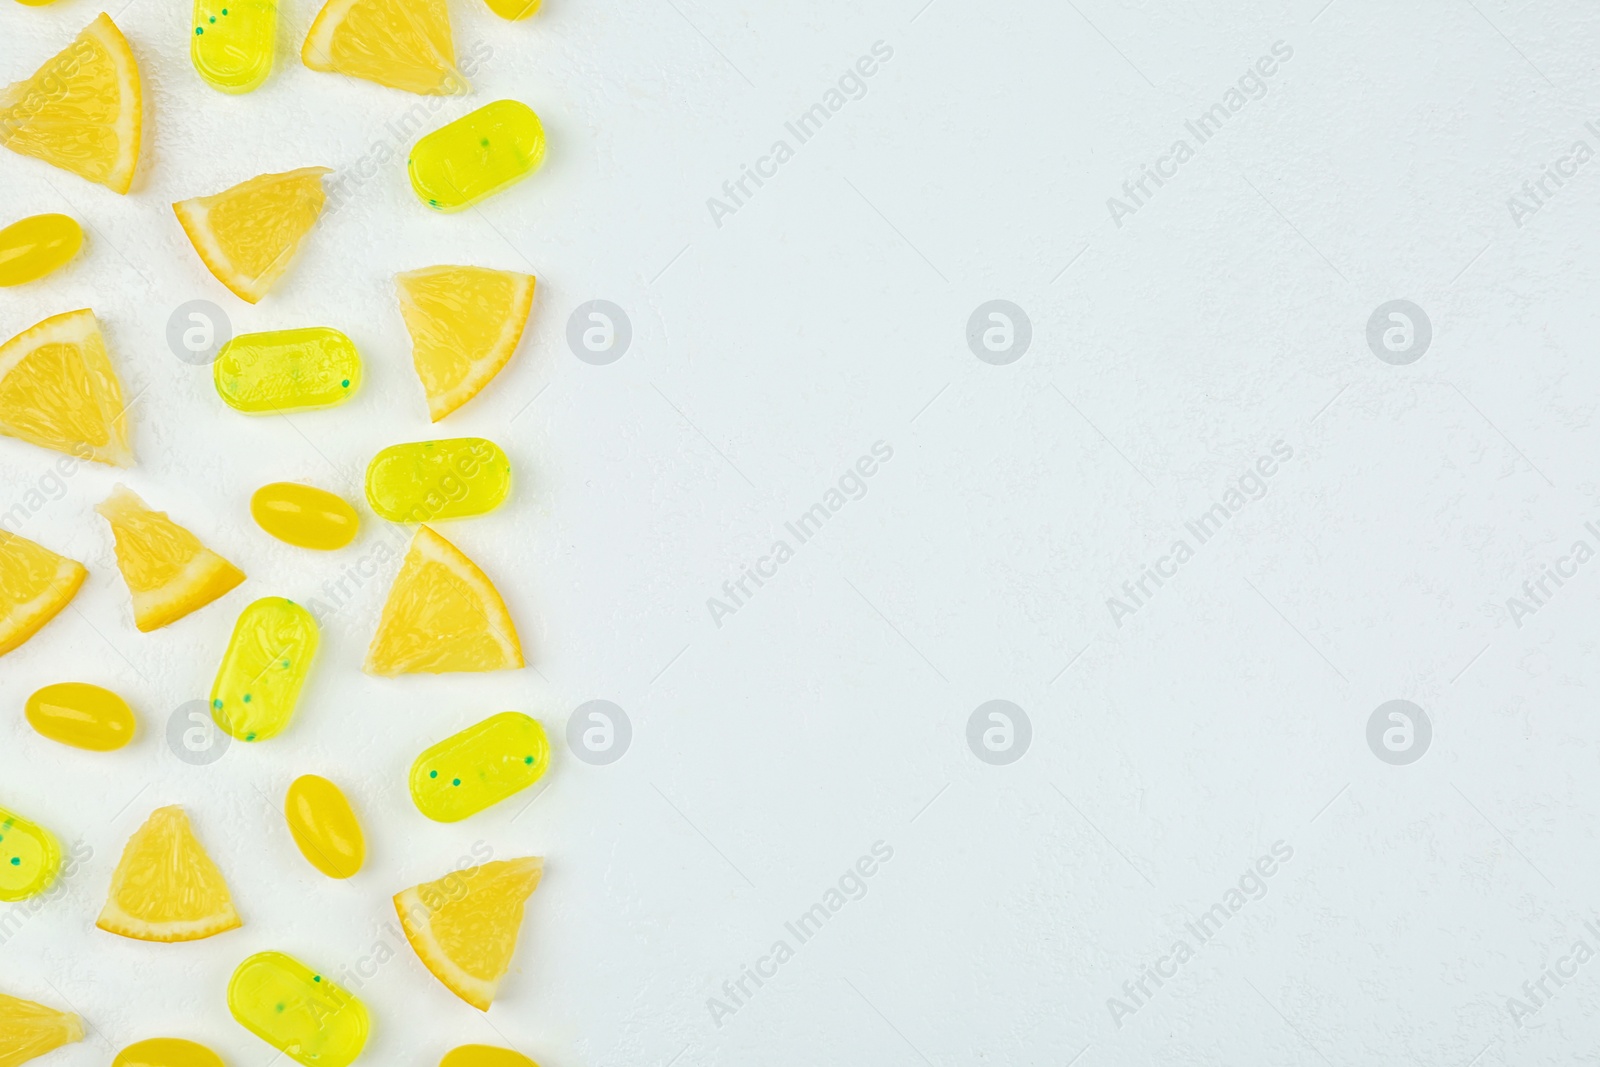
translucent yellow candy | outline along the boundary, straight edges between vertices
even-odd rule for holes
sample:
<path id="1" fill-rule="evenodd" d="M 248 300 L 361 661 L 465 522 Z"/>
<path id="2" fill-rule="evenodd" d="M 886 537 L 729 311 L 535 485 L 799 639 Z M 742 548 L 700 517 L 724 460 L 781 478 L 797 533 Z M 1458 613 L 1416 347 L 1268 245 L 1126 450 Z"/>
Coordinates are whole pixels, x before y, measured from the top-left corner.
<path id="1" fill-rule="evenodd" d="M 459 438 L 394 445 L 379 452 L 370 463 L 366 476 L 366 496 L 375 513 L 390 521 L 420 523 L 473 516 L 491 511 L 505 501 L 511 487 L 511 466 L 507 455 L 493 442 L 480 438 Z"/>
<path id="2" fill-rule="evenodd" d="M 31 726 L 42 736 L 66 745 L 92 751 L 111 751 L 122 747 L 131 741 L 137 722 L 127 702 L 116 693 L 88 683 L 69 682 L 49 685 L 33 693 L 26 702 L 25 715 Z"/>
<path id="3" fill-rule="evenodd" d="M 268 597 L 249 604 L 239 617 L 211 691 L 211 711 L 218 725 L 233 737 L 245 741 L 266 740 L 288 726 L 318 646 L 319 630 L 313 615 L 303 607 L 284 598 Z"/>
<path id="4" fill-rule="evenodd" d="M 190 44 L 191 62 L 203 79 L 216 88 L 231 93 L 249 92 L 259 86 L 270 73 L 275 49 L 277 14 L 276 0 L 195 0 L 193 33 Z"/>
<path id="5" fill-rule="evenodd" d="M 191 1041 L 175 1038 L 154 1038 L 138 1042 L 123 1049 L 113 1061 L 111 1067 L 227 1067 L 219 1055 L 207 1047 Z"/>
<path id="6" fill-rule="evenodd" d="M 524 178 L 541 164 L 545 153 L 545 136 L 538 116 L 526 105 L 513 99 L 493 102 L 422 137 L 413 148 L 407 163 L 411 184 L 418 197 L 428 206 L 447 213 L 462 210 Z"/>
<path id="7" fill-rule="evenodd" d="M 5 809 L 0 807 L 0 901 L 13 902 L 30 898 L 42 892 L 52 884 L 61 866 L 61 853 L 58 841 L 48 830 Z"/>
<path id="8" fill-rule="evenodd" d="M 336 330 L 324 327 L 308 328 L 237 335 L 224 345 L 214 364 L 214 383 L 219 396 L 233 408 L 251 414 L 274 413 L 331 406 L 344 402 L 360 386 L 362 366 L 358 352 L 348 337 Z"/>
<path id="9" fill-rule="evenodd" d="M 251 500 L 251 513 L 258 525 L 273 537 L 295 546 L 326 551 L 336 550 L 350 544 L 359 530 L 359 516 L 353 507 L 336 494 L 314 487 L 298 483 L 280 482 L 266 485 L 256 491 Z"/>
<path id="10" fill-rule="evenodd" d="M 535 1061 L 514 1050 L 491 1046 L 474 1044 L 460 1046 L 447 1053 L 441 1061 L 439 1067 L 539 1067 Z"/>
<path id="11" fill-rule="evenodd" d="M 519 712 L 504 712 L 479 722 L 425 750 L 411 766 L 410 791 L 417 808 L 428 818 L 441 822 L 458 822 L 499 802 L 537 782 L 549 767 L 549 748 L 545 732 L 539 722 Z"/>
<path id="12" fill-rule="evenodd" d="M 83 242 L 83 231 L 72 217 L 59 214 L 41 214 L 21 219 L 0 231 L 0 287 L 14 286 L 42 278 L 63 266 L 77 254 Z"/>
<path id="13" fill-rule="evenodd" d="M 330 878 L 345 879 L 357 873 L 364 864 L 365 847 L 362 829 L 348 801 L 336 784 L 323 777 L 307 774 L 297 779 L 290 785 L 285 804 L 285 815 L 294 841 L 308 862 Z"/>
<path id="14" fill-rule="evenodd" d="M 370 1021 L 366 1007 L 358 998 L 286 954 L 270 951 L 254 955 L 242 962 L 231 977 L 227 993 L 229 1008 L 236 1021 L 275 1048 L 306 1067 L 346 1067 L 360 1055 L 369 1035 Z"/>

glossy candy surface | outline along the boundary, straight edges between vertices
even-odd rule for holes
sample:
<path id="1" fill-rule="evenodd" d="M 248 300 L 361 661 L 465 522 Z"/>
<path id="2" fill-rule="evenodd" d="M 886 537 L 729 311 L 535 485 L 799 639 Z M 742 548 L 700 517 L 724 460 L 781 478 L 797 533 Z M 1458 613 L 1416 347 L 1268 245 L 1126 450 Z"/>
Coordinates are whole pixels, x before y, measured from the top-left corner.
<path id="1" fill-rule="evenodd" d="M 428 748 L 415 761 L 410 772 L 410 791 L 417 808 L 428 818 L 441 822 L 458 822 L 532 785 L 543 777 L 549 766 L 549 748 L 545 732 L 539 722 L 519 712 L 503 712 L 482 721 Z"/>
<path id="2" fill-rule="evenodd" d="M 484 1045 L 473 1044 L 460 1046 L 447 1053 L 441 1061 L 439 1067 L 538 1067 L 535 1061 L 520 1053 L 510 1049 Z"/>
<path id="3" fill-rule="evenodd" d="M 62 744 L 91 751 L 111 751 L 126 745 L 132 738 L 137 722 L 127 702 L 114 692 L 88 683 L 69 682 L 49 685 L 33 693 L 26 702 L 25 715 L 30 725 L 41 735 Z"/>
<path id="4" fill-rule="evenodd" d="M 326 778 L 308 774 L 298 778 L 290 785 L 285 802 L 285 815 L 294 841 L 307 861 L 328 877 L 338 879 L 350 878 L 361 869 L 365 858 L 365 843 L 360 824 L 346 797 L 336 784 Z"/>
<path id="5" fill-rule="evenodd" d="M 343 548 L 355 538 L 359 528 L 359 516 L 352 506 L 336 494 L 300 483 L 280 482 L 262 486 L 251 497 L 251 513 L 258 525 L 275 538 L 298 547 L 327 551 Z"/>
<path id="6" fill-rule="evenodd" d="M 370 1027 L 367 1009 L 358 998 L 286 954 L 271 951 L 255 954 L 241 963 L 231 978 L 226 996 L 233 1018 L 264 1041 L 306 1067 L 345 1067 L 357 1058 L 366 1043 Z"/>
<path id="7" fill-rule="evenodd" d="M 265 80 L 271 70 L 275 48 L 277 13 L 276 0 L 195 0 L 193 30 L 190 40 L 191 62 L 202 78 L 215 88 L 232 93 L 243 93 L 253 90 Z"/>
<path id="8" fill-rule="evenodd" d="M 415 194 L 428 206 L 447 213 L 465 209 L 524 178 L 540 165 L 545 155 L 545 135 L 537 115 L 526 105 L 513 99 L 493 102 L 422 137 L 413 148 L 408 159 L 408 171 Z"/>
<path id="9" fill-rule="evenodd" d="M 58 841 L 48 830 L 4 808 L 0 808 L 0 901 L 12 902 L 28 899 L 47 889 L 54 880 L 61 866 L 61 853 Z"/>
<path id="10" fill-rule="evenodd" d="M 22 219 L 0 230 L 0 287 L 14 286 L 45 277 L 66 264 L 77 254 L 83 242 L 83 232 L 76 220 L 62 214 L 41 214 Z"/>
<path id="11" fill-rule="evenodd" d="M 270 597 L 255 601 L 241 612 L 211 691 L 211 712 L 218 725 L 233 737 L 245 741 L 265 740 L 279 733 L 289 724 L 318 646 L 319 628 L 309 610 L 284 598 Z"/>
<path id="12" fill-rule="evenodd" d="M 478 515 L 495 509 L 506 499 L 511 487 L 511 461 L 495 443 L 481 438 L 457 438 L 395 445 L 380 451 L 369 465 L 366 477 L 366 499 L 378 515 L 391 521 L 419 523 Z"/>
<path id="13" fill-rule="evenodd" d="M 487 4 L 494 13 L 507 20 L 514 21 L 530 17 L 538 11 L 541 5 L 541 0 L 487 0 Z"/>
<path id="14" fill-rule="evenodd" d="M 225 1063 L 217 1053 L 199 1043 L 177 1038 L 151 1038 L 128 1046 L 118 1053 L 110 1067 L 225 1067 Z"/>
<path id="15" fill-rule="evenodd" d="M 358 351 L 347 336 L 326 326 L 238 335 L 224 344 L 214 364 L 214 380 L 217 393 L 231 407 L 250 414 L 265 414 L 333 406 L 347 400 L 360 385 L 362 366 Z"/>

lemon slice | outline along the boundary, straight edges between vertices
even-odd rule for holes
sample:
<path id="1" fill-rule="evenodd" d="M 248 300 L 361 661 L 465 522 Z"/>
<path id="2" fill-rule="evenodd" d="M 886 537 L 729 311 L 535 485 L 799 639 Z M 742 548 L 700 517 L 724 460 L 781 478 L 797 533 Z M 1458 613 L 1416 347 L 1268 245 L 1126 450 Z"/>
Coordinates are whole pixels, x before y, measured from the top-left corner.
<path id="1" fill-rule="evenodd" d="M 86 459 L 119 466 L 131 465 L 133 458 L 127 439 L 126 411 L 121 384 L 113 368 L 92 310 L 82 309 L 47 318 L 0 346 L 0 434 Z"/>
<path id="2" fill-rule="evenodd" d="M 169 806 L 155 810 L 141 828 L 129 839 L 112 879 L 109 899 L 95 924 L 101 929 L 133 939 L 160 942 L 192 941 L 208 937 L 241 926 L 223 876 L 197 840 L 182 806 Z"/>
<path id="3" fill-rule="evenodd" d="M 65 49 L 43 65 L 32 77 L 0 90 L 0 144 L 20 154 L 36 157 L 125 195 L 130 188 L 140 151 L 142 112 L 140 80 L 136 61 L 124 37 L 107 14 L 102 13 Z"/>
<path id="4" fill-rule="evenodd" d="M 520 932 L 525 902 L 537 887 L 542 876 L 543 858 L 528 857 L 494 862 L 449 874 L 436 881 L 422 884 L 397 894 L 393 899 L 407 939 L 428 970 L 462 1000 L 483 1011 L 487 1011 L 510 964 Z"/>
<path id="5" fill-rule="evenodd" d="M 419 94 L 450 95 L 465 93 L 470 87 L 456 66 L 452 35 L 445 0 L 328 0 L 314 20 L 301 50 L 303 64 L 313 70 L 341 73 Z"/>
<path id="6" fill-rule="evenodd" d="M 161 628 L 216 600 L 242 582 L 246 576 L 230 562 L 204 546 L 194 534 L 170 520 L 165 513 L 152 510 L 134 493 L 119 484 L 108 498 L 95 509 L 112 524 L 118 566 L 132 595 L 136 626 L 143 632 Z"/>
<path id="7" fill-rule="evenodd" d="M 483 572 L 451 543 L 424 525 L 418 529 L 387 599 L 364 668 L 369 673 L 379 675 L 481 671 L 519 668 L 525 665 L 515 626 L 499 593 Z"/>
<path id="8" fill-rule="evenodd" d="M 0 656 L 14 650 L 32 637 L 73 599 L 88 574 L 83 564 L 57 554 L 25 538 L 0 530 Z"/>
<path id="9" fill-rule="evenodd" d="M 210 272 L 234 293 L 250 303 L 257 303 L 285 272 L 304 239 L 321 213 L 325 200 L 321 177 L 333 171 L 325 167 L 309 167 L 287 172 L 260 175 L 218 193 L 173 203 L 173 208 L 193 246 Z"/>
<path id="10" fill-rule="evenodd" d="M 431 420 L 435 423 L 474 397 L 508 362 L 516 350 L 530 312 L 535 286 L 534 276 L 514 272 L 462 266 L 437 266 L 396 275 L 402 314 L 413 342 L 413 362 L 428 399 Z"/>
<path id="11" fill-rule="evenodd" d="M 57 1011 L 44 1005 L 0 993 L 0 1067 L 19 1065 L 70 1043 L 82 1041 L 85 1031 L 81 1020 L 76 1014 Z"/>

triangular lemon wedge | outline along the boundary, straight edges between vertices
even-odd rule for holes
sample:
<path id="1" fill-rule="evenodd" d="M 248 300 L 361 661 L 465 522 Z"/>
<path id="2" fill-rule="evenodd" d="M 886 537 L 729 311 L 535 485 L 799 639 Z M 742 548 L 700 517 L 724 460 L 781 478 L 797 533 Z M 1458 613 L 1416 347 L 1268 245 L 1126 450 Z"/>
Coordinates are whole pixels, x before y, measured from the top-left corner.
<path id="1" fill-rule="evenodd" d="M 4 655 L 26 642 L 62 610 L 75 596 L 87 575 L 86 567 L 76 561 L 59 555 L 23 537 L 0 530 L 0 655 Z"/>
<path id="2" fill-rule="evenodd" d="M 428 970 L 458 997 L 482 1011 L 488 1010 L 514 954 L 523 918 L 525 901 L 540 883 L 544 862 L 539 856 L 493 862 L 459 871 L 401 892 L 393 898 L 406 938 Z"/>
<path id="3" fill-rule="evenodd" d="M 112 878 L 109 898 L 96 923 L 100 929 L 133 939 L 158 942 L 190 941 L 209 937 L 242 925 L 222 874 L 197 840 L 182 806 L 157 808 L 129 840 Z"/>
<path id="4" fill-rule="evenodd" d="M 101 13 L 68 47 L 41 66 L 32 77 L 0 90 L 0 144 L 19 154 L 33 156 L 125 195 L 131 187 L 141 145 L 142 99 L 138 67 L 126 40 L 107 14 Z"/>
<path id="5" fill-rule="evenodd" d="M 120 485 L 95 509 L 110 522 L 114 534 L 117 563 L 132 596 L 136 625 L 143 633 L 161 628 L 209 604 L 240 584 L 246 578 L 242 571 L 200 542 L 194 534 L 171 520 L 165 513 L 151 510 L 135 493 Z"/>
<path id="6" fill-rule="evenodd" d="M 329 0 L 315 18 L 301 49 L 302 62 L 313 71 L 336 72 L 419 94 L 452 95 L 467 92 L 470 87 L 457 68 L 446 0 Z"/>
<path id="7" fill-rule="evenodd" d="M 520 668 L 525 664 L 516 628 L 499 593 L 482 571 L 452 544 L 425 525 L 418 529 L 388 596 L 363 669 L 375 675 L 485 671 Z"/>
<path id="8" fill-rule="evenodd" d="M 536 278 L 516 272 L 464 266 L 436 266 L 396 275 L 402 314 L 413 343 L 413 363 L 427 397 L 431 419 L 435 423 L 477 395 L 506 365 L 516 350 L 532 307 Z"/>
<path id="9" fill-rule="evenodd" d="M 0 993 L 0 1067 L 16 1067 L 65 1045 L 81 1041 L 85 1033 L 82 1021 L 75 1013 L 57 1011 L 41 1004 Z"/>
<path id="10" fill-rule="evenodd" d="M 128 442 L 126 411 L 121 384 L 113 367 L 93 312 L 85 308 L 47 318 L 0 346 L 0 434 L 86 459 L 119 466 L 130 466 L 134 457 Z"/>
<path id="11" fill-rule="evenodd" d="M 215 194 L 173 203 L 173 209 L 205 266 L 220 281 L 241 298 L 253 304 L 265 296 L 284 273 L 323 209 L 326 198 L 321 179 L 332 170 L 322 167 L 309 167 L 287 172 L 260 175 Z"/>

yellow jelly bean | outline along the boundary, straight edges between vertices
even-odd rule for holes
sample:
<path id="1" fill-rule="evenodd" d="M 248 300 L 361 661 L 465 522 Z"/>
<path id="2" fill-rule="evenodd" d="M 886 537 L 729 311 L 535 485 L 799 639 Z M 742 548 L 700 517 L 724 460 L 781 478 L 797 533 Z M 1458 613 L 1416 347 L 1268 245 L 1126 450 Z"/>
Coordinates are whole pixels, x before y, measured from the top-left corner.
<path id="1" fill-rule="evenodd" d="M 41 893 L 52 884 L 61 866 L 61 853 L 58 841 L 48 830 L 4 808 L 0 808 L 0 901 L 14 902 L 27 899 Z"/>
<path id="2" fill-rule="evenodd" d="M 77 254 L 83 242 L 83 230 L 73 218 L 59 214 L 42 214 L 21 219 L 0 231 L 0 287 L 14 286 L 42 278 L 63 266 Z"/>
<path id="3" fill-rule="evenodd" d="M 227 995 L 230 1012 L 239 1023 L 273 1047 L 306 1067 L 347 1067 L 362 1051 L 370 1030 L 370 1017 L 362 1001 L 330 980 L 283 953 L 270 951 L 253 955 L 241 963 L 230 980 Z"/>
<path id="4" fill-rule="evenodd" d="M 532 109 L 517 100 L 503 100 L 490 103 L 422 137 L 413 148 L 407 163 L 411 184 L 418 197 L 428 206 L 447 213 L 462 210 L 519 181 L 539 166 L 544 157 L 546 144 L 542 124 Z"/>
<path id="5" fill-rule="evenodd" d="M 261 487 L 251 497 L 251 513 L 258 525 L 275 538 L 298 547 L 329 551 L 345 547 L 355 538 L 359 527 L 359 516 L 353 507 L 336 494 L 300 483 L 278 482 Z"/>
<path id="6" fill-rule="evenodd" d="M 131 741 L 137 722 L 127 702 L 115 693 L 88 683 L 69 682 L 49 685 L 33 693 L 26 702 L 25 715 L 31 726 L 42 736 L 66 745 L 92 751 L 111 751 L 122 747 Z"/>
<path id="7" fill-rule="evenodd" d="M 369 465 L 366 476 L 366 494 L 369 503 L 378 515 L 391 521 L 420 523 L 479 515 L 497 508 L 508 496 L 511 484 L 511 465 L 504 451 L 492 442 L 481 438 L 459 438 L 394 445 L 379 452 Z"/>
<path id="8" fill-rule="evenodd" d="M 184 1039 L 172 1038 L 154 1038 L 138 1042 L 123 1049 L 113 1061 L 112 1067 L 225 1067 L 225 1063 L 218 1054 L 205 1046 Z"/>
<path id="9" fill-rule="evenodd" d="M 539 722 L 519 712 L 503 712 L 482 721 L 428 748 L 415 760 L 410 773 L 410 791 L 416 807 L 428 818 L 441 822 L 458 822 L 532 785 L 543 777 L 549 765 L 549 749 L 545 732 Z"/>
<path id="10" fill-rule="evenodd" d="M 494 13 L 507 20 L 515 21 L 530 17 L 540 9 L 541 0 L 487 0 L 488 5 Z"/>
<path id="11" fill-rule="evenodd" d="M 439 1067 L 538 1067 L 537 1062 L 514 1050 L 490 1046 L 474 1044 L 460 1046 L 447 1053 L 441 1061 Z"/>
<path id="12" fill-rule="evenodd" d="M 285 814 L 294 842 L 309 863 L 330 878 L 345 879 L 357 873 L 364 864 L 365 844 L 361 827 L 348 801 L 336 784 L 320 776 L 308 774 L 298 778 L 291 784 L 286 797 Z"/>
<path id="13" fill-rule="evenodd" d="M 313 615 L 303 607 L 284 598 L 270 597 L 251 602 L 240 614 L 211 691 L 211 712 L 217 724 L 234 738 L 250 742 L 272 738 L 289 724 L 318 646 L 319 630 Z"/>
<path id="14" fill-rule="evenodd" d="M 226 342 L 214 363 L 214 384 L 219 395 L 230 407 L 251 414 L 274 413 L 331 406 L 345 401 L 360 386 L 362 367 L 358 351 L 347 336 L 326 326 L 238 335 Z"/>
<path id="15" fill-rule="evenodd" d="M 242 93 L 252 91 L 265 80 L 271 70 L 275 48 L 277 13 L 276 0 L 195 0 L 193 32 L 190 43 L 191 62 L 206 83 L 226 92 Z"/>

